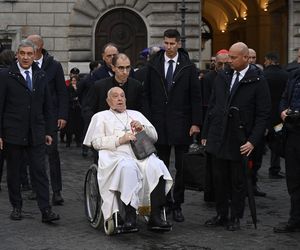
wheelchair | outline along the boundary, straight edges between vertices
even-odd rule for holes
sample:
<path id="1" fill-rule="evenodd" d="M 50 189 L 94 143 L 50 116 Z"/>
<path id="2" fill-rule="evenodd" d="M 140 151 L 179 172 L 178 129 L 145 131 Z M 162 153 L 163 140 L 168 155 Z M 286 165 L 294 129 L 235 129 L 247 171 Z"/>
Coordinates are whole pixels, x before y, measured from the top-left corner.
<path id="1" fill-rule="evenodd" d="M 91 227 L 97 229 L 101 229 L 102 227 L 106 235 L 110 235 L 123 233 L 136 232 L 137 230 L 130 231 L 126 230 L 122 227 L 122 219 L 120 215 L 121 211 L 113 214 L 111 218 L 104 220 L 101 208 L 103 201 L 100 194 L 99 189 L 97 175 L 98 167 L 96 164 L 92 164 L 89 168 L 87 172 L 85 177 L 84 188 L 84 199 L 85 211 L 86 215 Z M 148 207 L 142 207 L 138 209 L 138 214 L 142 216 L 147 223 L 149 220 L 150 208 Z M 166 216 L 165 209 L 162 210 L 162 216 L 163 220 L 166 220 Z M 170 228 L 168 231 L 173 230 Z"/>

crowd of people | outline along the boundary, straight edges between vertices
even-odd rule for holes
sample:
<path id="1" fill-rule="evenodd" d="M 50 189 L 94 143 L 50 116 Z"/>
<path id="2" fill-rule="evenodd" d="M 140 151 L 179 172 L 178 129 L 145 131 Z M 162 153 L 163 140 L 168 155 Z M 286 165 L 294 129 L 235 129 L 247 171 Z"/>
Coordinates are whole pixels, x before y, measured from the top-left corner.
<path id="1" fill-rule="evenodd" d="M 181 45 L 180 33 L 175 29 L 169 29 L 164 32 L 161 47 L 156 46 L 148 52 L 146 65 L 135 70 L 128 55 L 119 52 L 117 44 L 109 42 L 102 49 L 102 62 L 91 61 L 89 74 L 82 76 L 78 68 L 72 68 L 66 82 L 61 64 L 50 55 L 44 47 L 43 38 L 34 34 L 21 41 L 16 52 L 5 50 L 0 53 L 0 150 L 0 179 L 2 175 L 3 162 L 6 161 L 9 199 L 13 209 L 10 215 L 11 220 L 22 220 L 22 197 L 21 190 L 31 184 L 31 199 L 36 199 L 44 222 L 59 220 L 59 215 L 54 212 L 50 204 L 49 180 L 45 162 L 49 158 L 49 169 L 52 192 L 52 205 L 63 205 L 61 168 L 58 147 L 58 136 L 69 148 L 74 138 L 77 147 L 82 147 L 82 155 L 86 157 L 91 147 L 102 178 L 98 178 L 101 196 L 103 200 L 102 211 L 106 220 L 115 212 L 124 209 L 125 213 L 123 227 L 129 231 L 137 231 L 136 210 L 148 200 L 151 208 L 149 230 L 171 230 L 170 218 L 179 223 L 185 220 L 183 208 L 184 201 L 183 158 L 188 151 L 193 135 L 198 135 L 206 150 L 207 158 L 204 195 L 205 201 L 215 201 L 216 215 L 204 223 L 209 227 L 222 226 L 231 231 L 240 230 L 240 220 L 243 216 L 247 191 L 242 164 L 250 162 L 252 167 L 252 186 L 254 195 L 264 197 L 268 194 L 259 189 L 257 174 L 261 166 L 268 141 L 276 125 L 283 123 L 286 132 L 285 155 L 286 176 L 281 171 L 280 156 L 271 149 L 269 178 L 286 178 L 291 203 L 290 218 L 286 224 L 275 227 L 274 233 L 300 231 L 300 148 L 298 143 L 300 135 L 300 62 L 296 61 L 284 67 L 279 66 L 279 55 L 273 51 L 265 54 L 263 66 L 256 63 L 256 52 L 241 41 L 217 52 L 209 71 L 200 71 L 190 59 L 188 53 Z M 137 159 L 132 151 L 130 142 L 136 140 L 136 134 L 144 131 L 155 144 L 156 154 L 150 154 L 144 159 Z M 171 149 L 174 149 L 175 171 L 174 182 L 169 172 Z M 166 220 L 161 217 L 161 211 L 164 206 L 168 215 Z"/>

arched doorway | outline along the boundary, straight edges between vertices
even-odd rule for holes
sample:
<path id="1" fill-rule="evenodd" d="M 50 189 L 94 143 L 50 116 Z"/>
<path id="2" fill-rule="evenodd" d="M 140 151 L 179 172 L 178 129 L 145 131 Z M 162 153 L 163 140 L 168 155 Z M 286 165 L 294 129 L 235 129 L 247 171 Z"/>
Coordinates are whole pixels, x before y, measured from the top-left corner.
<path id="1" fill-rule="evenodd" d="M 97 60 L 101 59 L 101 49 L 105 43 L 112 42 L 118 45 L 120 51 L 128 55 L 131 60 L 131 64 L 134 65 L 138 62 L 139 58 L 139 52 L 144 49 L 147 45 L 147 29 L 142 19 L 134 12 L 128 9 L 123 8 L 119 8 L 110 11 L 101 17 L 96 27 L 95 34 L 95 59 Z"/>

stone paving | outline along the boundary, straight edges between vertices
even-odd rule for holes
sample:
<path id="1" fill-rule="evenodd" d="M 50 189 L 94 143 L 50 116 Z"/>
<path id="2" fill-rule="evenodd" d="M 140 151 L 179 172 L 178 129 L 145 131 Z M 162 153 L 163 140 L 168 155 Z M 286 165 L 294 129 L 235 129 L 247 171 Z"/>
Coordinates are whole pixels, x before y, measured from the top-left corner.
<path id="1" fill-rule="evenodd" d="M 23 207 L 25 219 L 18 221 L 10 221 L 9 216 L 11 209 L 8 199 L 6 182 L 2 183 L 2 191 L 0 191 L 0 250 L 28 249 L 37 250 L 43 249 L 47 250 L 54 249 L 62 250 L 69 249 L 99 249 L 103 250 L 124 249 L 143 249 L 147 250 L 166 249 L 178 250 L 201 249 L 205 250 L 216 249 L 263 249 L 267 250 L 280 249 L 295 250 L 300 248 L 300 233 L 284 234 L 274 234 L 272 230 L 273 226 L 288 219 L 289 203 L 285 179 L 277 180 L 268 179 L 268 153 L 264 158 L 264 163 L 260 173 L 259 180 L 261 189 L 268 193 L 266 198 L 256 198 L 258 219 L 258 228 L 255 230 L 252 224 L 248 207 L 246 207 L 244 218 L 241 222 L 241 230 L 237 232 L 229 232 L 221 228 L 208 228 L 204 226 L 204 221 L 215 215 L 213 204 L 208 204 L 203 201 L 203 192 L 186 191 L 186 201 L 183 206 L 183 210 L 186 220 L 182 223 L 175 223 L 171 232 L 160 234 L 147 231 L 146 225 L 143 219 L 139 218 L 138 224 L 140 229 L 139 233 L 106 236 L 103 231 L 93 229 L 89 224 L 85 216 L 83 198 L 83 187 L 85 174 L 92 160 L 91 154 L 85 160 L 81 155 L 81 151 L 74 146 L 70 148 L 66 148 L 60 144 L 63 176 L 63 194 L 65 201 L 65 206 L 52 207 L 60 214 L 61 220 L 53 225 L 41 224 L 41 217 L 35 201 L 26 200 L 29 192 L 23 192 L 24 202 Z"/>

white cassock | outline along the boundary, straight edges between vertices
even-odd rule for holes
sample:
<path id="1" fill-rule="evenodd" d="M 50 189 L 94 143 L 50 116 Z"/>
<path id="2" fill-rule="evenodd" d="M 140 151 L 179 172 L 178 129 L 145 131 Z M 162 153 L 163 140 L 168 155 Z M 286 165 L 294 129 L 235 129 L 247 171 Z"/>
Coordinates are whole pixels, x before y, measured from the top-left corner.
<path id="1" fill-rule="evenodd" d="M 111 110 L 107 110 L 95 114 L 92 118 L 83 143 L 85 145 L 90 146 L 99 151 L 98 172 L 98 181 L 100 193 L 103 200 L 102 210 L 105 221 L 112 216 L 112 214 L 119 211 L 118 196 L 127 205 L 129 204 L 136 209 L 150 205 L 150 194 L 158 183 L 161 175 L 166 182 L 165 195 L 171 189 L 173 182 L 172 178 L 165 164 L 154 154 L 142 160 L 138 160 L 135 156 L 129 143 L 127 144 L 119 145 L 119 138 L 123 136 L 126 131 L 130 131 L 130 122 L 133 120 L 139 121 L 144 127 L 145 132 L 155 142 L 157 139 L 157 134 L 154 127 L 140 112 L 132 110 L 127 110 L 121 114 Z"/>

